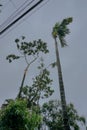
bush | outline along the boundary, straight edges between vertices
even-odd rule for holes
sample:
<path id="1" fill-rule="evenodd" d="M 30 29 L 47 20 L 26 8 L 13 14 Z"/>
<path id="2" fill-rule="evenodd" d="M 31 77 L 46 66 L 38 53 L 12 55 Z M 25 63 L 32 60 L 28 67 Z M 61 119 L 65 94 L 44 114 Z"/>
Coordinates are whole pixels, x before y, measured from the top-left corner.
<path id="1" fill-rule="evenodd" d="M 12 101 L 5 107 L 6 108 L 0 110 L 0 130 L 34 130 L 35 127 L 38 127 L 39 123 L 40 125 L 41 120 L 41 116 L 37 114 L 33 111 L 28 109 L 27 106 L 27 102 L 23 100 L 17 100 L 19 99 Z"/>

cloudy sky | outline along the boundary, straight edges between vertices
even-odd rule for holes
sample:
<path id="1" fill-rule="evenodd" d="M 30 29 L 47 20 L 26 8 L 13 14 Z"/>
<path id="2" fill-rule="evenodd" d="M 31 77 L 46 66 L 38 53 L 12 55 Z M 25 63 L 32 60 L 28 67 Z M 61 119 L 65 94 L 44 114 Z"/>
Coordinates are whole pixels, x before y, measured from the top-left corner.
<path id="1" fill-rule="evenodd" d="M 74 103 L 75 107 L 79 111 L 80 115 L 85 115 L 83 116 L 87 117 L 87 82 L 87 58 L 86 60 L 87 52 L 87 43 L 86 45 L 87 37 L 86 25 L 87 23 L 87 18 L 86 14 L 87 10 L 87 0 L 44 0 L 43 4 L 40 5 L 38 9 L 35 10 L 27 15 L 21 20 L 0 36 L 0 106 L 4 101 L 5 99 L 10 98 L 15 98 L 18 92 L 18 91 L 26 64 L 22 61 L 16 61 L 10 64 L 6 60 L 5 58 L 8 54 L 13 53 L 17 53 L 15 42 L 14 43 L 15 38 L 19 38 L 23 35 L 26 36 L 27 41 L 31 41 L 36 39 L 36 40 L 40 38 L 46 42 L 47 42 L 49 50 L 50 50 L 50 54 L 44 57 L 46 65 L 47 64 L 48 64 L 54 61 L 55 61 L 55 52 L 54 41 L 51 35 L 52 29 L 52 28 L 55 24 L 55 23 L 60 21 L 60 23 L 63 18 L 72 17 L 73 17 L 73 23 L 69 26 L 71 33 L 66 37 L 67 43 L 70 46 L 63 48 L 59 47 L 61 63 L 62 67 L 64 83 L 65 87 L 66 97 L 68 103 L 70 102 Z M 2 4 L 3 4 L 2 11 L 0 14 L 0 30 L 1 32 L 2 24 L 22 5 L 23 7 L 23 3 L 27 0 L 1 0 Z M 55 92 L 52 98 L 60 99 L 57 76 L 56 68 L 51 70 L 51 78 L 54 80 L 53 85 Z M 28 80 L 31 79 L 37 74 L 35 65 L 32 65 L 26 80 L 26 85 L 30 82 L 32 82 Z"/>

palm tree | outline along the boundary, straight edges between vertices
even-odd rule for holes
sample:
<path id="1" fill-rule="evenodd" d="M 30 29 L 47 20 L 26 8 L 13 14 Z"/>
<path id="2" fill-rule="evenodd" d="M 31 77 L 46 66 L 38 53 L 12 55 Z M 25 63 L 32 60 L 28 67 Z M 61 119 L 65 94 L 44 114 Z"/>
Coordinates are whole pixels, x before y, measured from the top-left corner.
<path id="1" fill-rule="evenodd" d="M 60 60 L 58 47 L 57 38 L 58 38 L 62 47 L 63 47 L 67 46 L 65 38 L 66 35 L 70 33 L 69 29 L 67 27 L 68 24 L 72 22 L 72 18 L 70 16 L 69 18 L 63 19 L 64 20 L 60 23 L 56 23 L 54 27 L 53 28 L 52 35 L 54 39 L 55 43 L 56 58 L 57 67 L 58 73 L 59 83 L 60 93 L 62 108 L 63 116 L 64 130 L 70 130 L 70 128 L 68 116 L 66 108 L 66 100 L 64 86 L 62 72 Z"/>

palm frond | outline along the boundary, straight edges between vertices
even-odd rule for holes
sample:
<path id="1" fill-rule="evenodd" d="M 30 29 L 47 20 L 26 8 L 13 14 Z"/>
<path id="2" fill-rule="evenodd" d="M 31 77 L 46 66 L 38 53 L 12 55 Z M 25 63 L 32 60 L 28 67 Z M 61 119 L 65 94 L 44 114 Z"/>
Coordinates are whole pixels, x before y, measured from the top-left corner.
<path id="1" fill-rule="evenodd" d="M 56 23 L 54 27 L 53 26 L 53 30 L 52 34 L 54 38 L 57 38 L 58 37 L 60 41 L 62 47 L 67 46 L 65 38 L 66 35 L 70 33 L 70 31 L 68 27 L 66 26 L 69 24 L 73 21 L 72 17 L 68 17 L 70 18 L 62 19 L 64 20 L 60 23 Z"/>
<path id="2" fill-rule="evenodd" d="M 61 47 L 63 47 L 67 46 L 66 39 L 65 41 L 64 37 L 59 36 L 60 44 L 61 42 Z"/>
<path id="3" fill-rule="evenodd" d="M 57 22 L 53 28 L 52 35 L 54 38 L 58 36 L 58 31 L 60 26 L 59 22 L 58 24 Z"/>
<path id="4" fill-rule="evenodd" d="M 73 20 L 73 18 L 71 17 L 64 19 L 63 20 L 61 23 L 61 25 L 66 25 L 70 24 Z"/>

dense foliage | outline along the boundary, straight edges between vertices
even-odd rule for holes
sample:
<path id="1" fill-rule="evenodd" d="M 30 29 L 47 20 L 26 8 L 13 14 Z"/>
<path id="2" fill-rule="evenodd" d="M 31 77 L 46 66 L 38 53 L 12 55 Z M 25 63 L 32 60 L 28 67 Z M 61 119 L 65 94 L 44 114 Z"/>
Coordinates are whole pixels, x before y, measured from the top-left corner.
<path id="1" fill-rule="evenodd" d="M 44 103 L 42 108 L 42 112 L 44 117 L 44 121 L 46 124 L 50 129 L 51 130 L 63 130 L 63 119 L 62 112 L 61 103 L 59 101 L 55 100 L 52 100 L 47 103 Z M 85 118 L 83 116 L 79 116 L 79 115 L 76 109 L 75 109 L 73 104 L 71 103 L 67 105 L 67 112 L 68 114 L 70 127 L 74 129 L 75 130 L 80 130 L 80 126 L 81 124 L 85 124 Z"/>
<path id="2" fill-rule="evenodd" d="M 48 69 L 44 67 L 46 66 L 44 65 L 43 61 L 41 61 L 41 63 L 38 67 L 39 71 L 39 73 L 34 79 L 33 77 L 33 82 L 31 86 L 27 86 L 29 85 L 23 87 L 22 92 L 22 98 L 26 98 L 28 100 L 29 106 L 29 107 L 33 104 L 31 103 L 35 103 L 38 104 L 41 98 L 42 99 L 47 98 L 51 96 L 53 94 L 54 90 L 52 88 L 52 79 L 50 79 L 50 73 Z"/>
<path id="3" fill-rule="evenodd" d="M 34 130 L 35 127 L 38 127 L 39 123 L 40 125 L 41 120 L 41 116 L 34 111 L 30 109 L 27 108 L 27 101 L 23 100 L 17 100 L 19 99 L 15 100 L 10 101 L 10 102 L 6 107 L 1 109 L 0 112 L 0 130 Z"/>
<path id="4" fill-rule="evenodd" d="M 63 47 L 67 45 L 66 43 L 65 36 L 70 33 L 70 31 L 68 27 L 66 26 L 69 25 L 73 20 L 73 18 L 72 17 L 68 17 L 70 18 L 63 19 L 61 23 L 58 22 L 58 24 L 57 22 L 53 28 L 52 34 L 53 38 L 57 38 L 58 37 L 60 41 L 61 46 Z"/>

